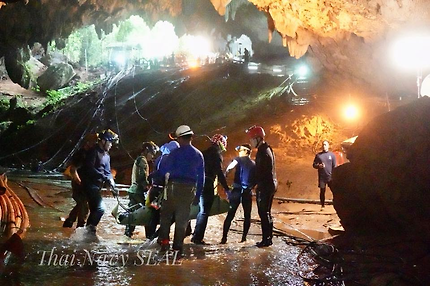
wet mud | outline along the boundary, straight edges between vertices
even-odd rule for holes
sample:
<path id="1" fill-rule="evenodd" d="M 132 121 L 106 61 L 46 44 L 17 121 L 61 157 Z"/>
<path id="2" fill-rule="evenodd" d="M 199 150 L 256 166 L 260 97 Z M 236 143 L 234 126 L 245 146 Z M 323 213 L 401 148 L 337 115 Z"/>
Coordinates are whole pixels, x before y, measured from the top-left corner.
<path id="1" fill-rule="evenodd" d="M 20 196 L 30 215 L 30 227 L 24 239 L 26 257 L 23 264 L 7 273 L 2 282 L 7 280 L 9 285 L 141 285 L 142 283 L 150 285 L 303 285 L 297 258 L 301 251 L 300 247 L 286 244 L 281 234 L 288 231 L 288 223 L 283 221 L 281 213 L 275 215 L 277 234 L 272 247 L 259 249 L 254 245 L 262 238 L 255 206 L 253 206 L 252 225 L 246 242 L 239 243 L 241 237 L 243 218 L 242 210 L 239 209 L 230 231 L 227 244 L 219 245 L 222 234 L 222 224 L 226 214 L 210 217 L 205 239 L 210 244 L 202 246 L 191 243 L 189 237 L 185 238 L 184 257 L 180 259 L 175 252 L 162 253 L 157 243 L 145 239 L 143 227 L 138 226 L 132 240 L 124 237 L 124 226 L 117 224 L 110 212 L 118 202 L 106 191 L 104 198 L 107 210 L 98 227 L 96 239 L 88 235 L 84 228 L 63 228 L 61 218 L 65 217 L 74 205 L 71 194 L 69 181 L 16 177 L 9 179 L 9 186 Z M 27 190 L 21 186 L 29 188 L 38 194 L 45 204 L 41 205 L 31 198 Z M 295 233 L 302 237 L 326 236 L 314 230 L 306 234 L 297 228 Z M 127 197 L 122 195 L 120 199 L 126 203 Z M 191 223 L 194 230 L 195 219 Z M 291 225 L 290 231 L 296 228 Z"/>

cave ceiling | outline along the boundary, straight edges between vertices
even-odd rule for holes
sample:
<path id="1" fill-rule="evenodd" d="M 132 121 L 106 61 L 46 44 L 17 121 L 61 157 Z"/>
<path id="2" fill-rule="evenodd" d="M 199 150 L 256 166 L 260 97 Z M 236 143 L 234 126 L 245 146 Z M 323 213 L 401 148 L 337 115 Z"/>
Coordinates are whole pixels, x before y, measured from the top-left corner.
<path id="1" fill-rule="evenodd" d="M 113 24 L 137 14 L 142 16 L 149 25 L 159 20 L 168 20 L 174 24 L 178 34 L 202 32 L 224 36 L 230 34 L 238 36 L 245 34 L 251 38 L 255 47 L 255 53 L 279 53 L 280 47 L 293 58 L 305 58 L 314 69 L 324 71 L 327 82 L 336 85 L 340 88 L 348 83 L 367 91 L 382 94 L 413 93 L 415 87 L 415 73 L 405 74 L 394 67 L 388 55 L 391 43 L 401 34 L 430 27 L 430 1 L 422 0 L 251 0 L 128 0 L 72 0 L 68 1 L 56 0 L 2 0 L 0 4 L 0 56 L 12 57 L 17 49 L 39 42 L 44 45 L 53 40 L 60 42 L 76 29 L 94 23 L 97 31 L 110 32 Z"/>

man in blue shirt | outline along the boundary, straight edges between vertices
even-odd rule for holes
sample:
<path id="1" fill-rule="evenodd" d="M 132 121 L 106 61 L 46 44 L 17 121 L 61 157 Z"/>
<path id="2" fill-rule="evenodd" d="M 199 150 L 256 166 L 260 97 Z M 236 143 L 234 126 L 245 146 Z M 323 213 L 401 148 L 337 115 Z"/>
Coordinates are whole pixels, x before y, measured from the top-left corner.
<path id="1" fill-rule="evenodd" d="M 95 235 L 96 227 L 100 221 L 105 211 L 105 205 L 102 199 L 101 193 L 101 189 L 106 182 L 108 190 L 115 190 L 115 183 L 111 172 L 109 151 L 114 143 L 118 140 L 118 135 L 109 129 L 99 134 L 98 141 L 95 147 L 91 148 L 86 155 L 85 161 L 81 169 L 82 176 L 81 177 L 83 186 L 88 202 L 90 212 L 86 226 L 89 234 Z"/>
<path id="2" fill-rule="evenodd" d="M 318 185 L 320 189 L 320 199 L 321 207 L 324 208 L 325 204 L 325 198 L 326 184 L 331 188 L 331 179 L 333 170 L 336 166 L 336 158 L 333 153 L 329 151 L 329 142 L 325 139 L 322 144 L 322 151 L 315 156 L 313 163 L 313 168 L 318 169 Z"/>
<path id="3" fill-rule="evenodd" d="M 163 195 L 164 196 L 160 216 L 160 229 L 158 241 L 164 251 L 169 248 L 169 237 L 170 227 L 173 217 L 175 220 L 175 230 L 173 244 L 173 249 L 182 254 L 184 238 L 190 212 L 190 203 L 197 204 L 202 193 L 204 182 L 204 161 L 202 153 L 196 148 L 191 143 L 194 132 L 186 125 L 180 125 L 175 132 L 180 148 L 173 150 L 166 159 L 165 164 L 161 166 L 160 174 L 164 176 L 168 182 Z"/>

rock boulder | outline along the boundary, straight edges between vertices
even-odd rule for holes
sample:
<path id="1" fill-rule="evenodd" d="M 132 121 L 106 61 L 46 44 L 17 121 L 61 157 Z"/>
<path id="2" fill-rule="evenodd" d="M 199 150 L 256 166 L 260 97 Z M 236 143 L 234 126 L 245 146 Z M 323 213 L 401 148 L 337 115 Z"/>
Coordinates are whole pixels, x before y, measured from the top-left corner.
<path id="1" fill-rule="evenodd" d="M 424 97 L 410 104 L 399 107 L 395 110 L 379 116 L 364 128 L 351 148 L 349 156 L 351 162 L 335 169 L 333 176 L 333 192 L 334 206 L 346 231 L 354 233 L 372 233 L 409 234 L 414 233 L 430 238 L 430 98 Z"/>
<path id="2" fill-rule="evenodd" d="M 75 75 L 73 68 L 70 64 L 66 63 L 56 63 L 58 64 L 53 64 L 38 78 L 37 82 L 39 86 L 41 91 L 52 90 L 56 90 L 67 85 L 70 81 Z"/>

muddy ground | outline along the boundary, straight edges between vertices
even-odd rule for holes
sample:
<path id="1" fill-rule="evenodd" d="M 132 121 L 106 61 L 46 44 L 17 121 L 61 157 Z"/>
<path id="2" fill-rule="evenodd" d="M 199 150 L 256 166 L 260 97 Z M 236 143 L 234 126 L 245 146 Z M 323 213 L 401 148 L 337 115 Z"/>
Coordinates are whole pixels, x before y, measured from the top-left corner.
<path id="1" fill-rule="evenodd" d="M 50 253 L 79 256 L 82 252 L 89 251 L 96 254 L 109 252 L 133 255 L 137 251 L 153 252 L 155 257 L 159 248 L 156 243 L 145 239 L 144 227 L 138 226 L 132 240 L 124 236 L 124 226 L 117 224 L 110 212 L 116 204 L 116 200 L 108 193 L 104 192 L 104 200 L 107 206 L 107 210 L 98 227 L 98 241 L 87 241 L 83 229 L 62 228 L 62 220 L 75 204 L 71 197 L 70 182 L 57 180 L 37 179 L 9 174 L 9 185 L 21 198 L 29 212 L 31 225 L 24 240 L 26 259 L 23 265 L 7 280 L 10 285 L 47 285 L 47 280 L 53 279 L 49 285 L 136 285 L 144 281 L 156 285 L 306 285 L 301 276 L 309 274 L 312 268 L 307 265 L 308 259 L 299 263 L 300 248 L 284 242 L 288 235 L 302 239 L 309 242 L 330 237 L 326 227 L 338 221 L 332 206 L 327 206 L 322 212 L 319 206 L 312 204 L 282 203 L 275 202 L 273 209 L 275 229 L 274 246 L 262 250 L 254 246 L 261 238 L 261 230 L 256 205 L 253 205 L 251 228 L 246 243 L 239 243 L 241 237 L 243 221 L 243 214 L 240 207 L 230 229 L 227 245 L 219 245 L 222 233 L 222 225 L 225 218 L 225 214 L 210 217 L 205 236 L 208 245 L 203 246 L 191 244 L 190 237 L 185 238 L 184 253 L 185 257 L 179 262 L 173 270 L 163 262 L 152 266 L 138 267 L 127 265 L 116 265 L 109 267 L 100 264 L 96 267 L 52 266 L 49 262 Z M 127 195 L 122 192 L 120 200 L 127 203 Z M 39 200 L 34 200 L 31 196 L 37 196 Z M 195 220 L 191 220 L 194 229 Z M 46 256 L 42 258 L 43 250 Z"/>

